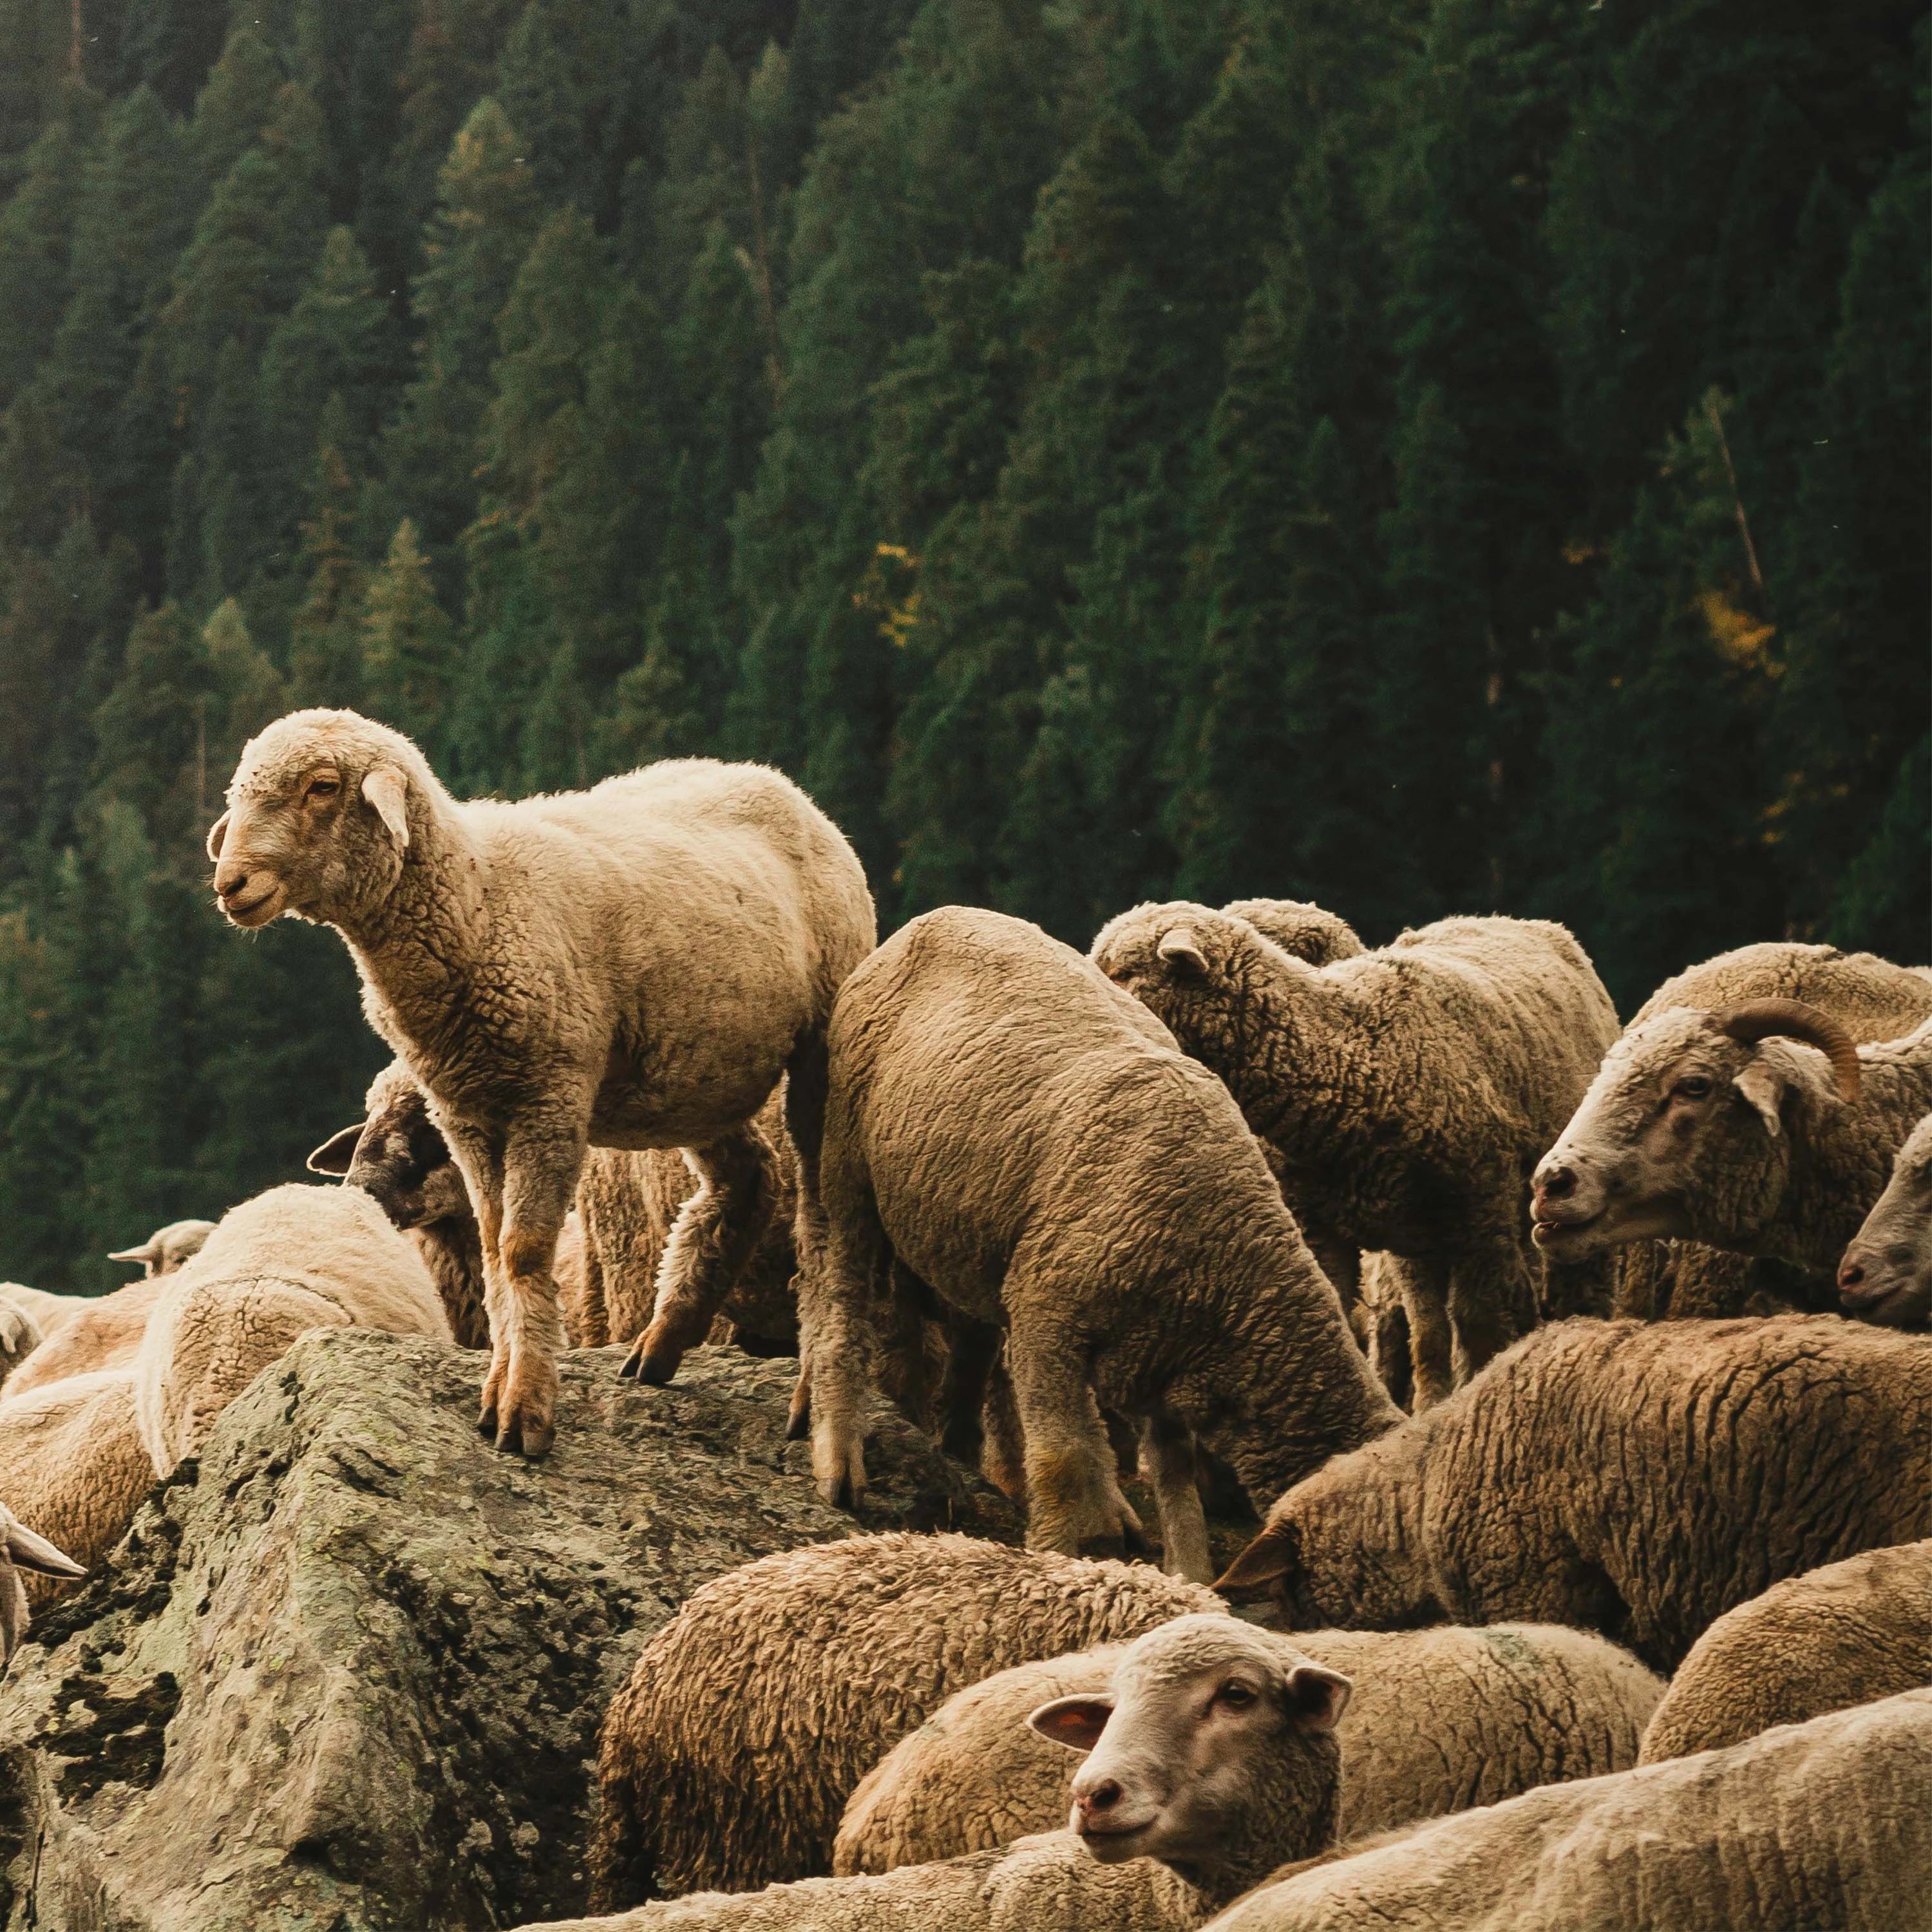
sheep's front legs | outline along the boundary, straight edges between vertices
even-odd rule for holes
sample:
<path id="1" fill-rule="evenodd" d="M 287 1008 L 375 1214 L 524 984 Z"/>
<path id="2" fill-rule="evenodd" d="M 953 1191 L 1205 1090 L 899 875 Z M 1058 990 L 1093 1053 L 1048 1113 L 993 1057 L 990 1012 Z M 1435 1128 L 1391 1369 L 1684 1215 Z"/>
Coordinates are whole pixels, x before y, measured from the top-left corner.
<path id="1" fill-rule="evenodd" d="M 700 1184 L 681 1208 L 659 1263 L 652 1319 L 636 1340 L 621 1373 L 658 1385 L 671 1381 L 686 1351 L 706 1340 L 713 1320 L 770 1226 L 777 1196 L 775 1153 L 755 1123 L 748 1121 L 703 1147 L 685 1150 L 685 1158 Z"/>
<path id="2" fill-rule="evenodd" d="M 1009 1332 L 1007 1360 L 1024 1448 L 1024 1474 L 1028 1505 L 1028 1545 L 1078 1556 L 1120 1556 L 1144 1549 L 1141 1523 L 1120 1491 L 1115 1474 L 1115 1458 L 1091 1388 L 1088 1351 L 1081 1341 L 1050 1318 L 1030 1319 L 1024 1305 L 1014 1313 Z M 1032 1295 L 1051 1296 L 1052 1283 L 1031 1283 Z"/>
<path id="3" fill-rule="evenodd" d="M 507 1134 L 500 1152 L 490 1136 L 465 1130 L 452 1138 L 477 1210 L 483 1254 L 492 1354 L 482 1396 L 478 1427 L 502 1450 L 540 1457 L 554 1440 L 559 1380 L 556 1359 L 565 1340 L 552 1270 L 557 1238 L 572 1200 L 585 1150 L 582 1134 L 567 1130 L 546 1132 L 518 1130 Z"/>

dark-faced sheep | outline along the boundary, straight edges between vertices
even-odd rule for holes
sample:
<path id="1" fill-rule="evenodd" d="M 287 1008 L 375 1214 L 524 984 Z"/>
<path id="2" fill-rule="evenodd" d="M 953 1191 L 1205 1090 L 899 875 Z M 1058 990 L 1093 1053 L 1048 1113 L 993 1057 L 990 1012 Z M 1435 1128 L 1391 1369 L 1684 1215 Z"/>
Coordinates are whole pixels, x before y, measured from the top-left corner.
<path id="1" fill-rule="evenodd" d="M 1115 1482 L 1114 1457 L 1096 1403 L 1147 1423 L 1153 1448 L 1175 1452 L 1154 1484 L 1169 1542 L 1192 1508 L 1188 1546 L 1205 1556 L 1189 1431 L 1226 1461 L 1258 1506 L 1275 1485 L 1393 1425 L 1399 1414 L 1374 1380 L 1228 1090 L 1083 958 L 1029 924 L 994 913 L 951 908 L 912 921 L 848 980 L 832 1018 L 822 1184 L 828 1234 L 822 1288 L 801 1297 L 816 1474 L 829 1501 L 862 1489 L 867 1312 L 889 1266 L 903 1269 L 963 1317 L 1006 1330 L 1006 1356 L 1023 1444 L 1030 1543 L 1070 1552 L 1115 1553 L 1138 1527 Z"/>
<path id="2" fill-rule="evenodd" d="M 815 1179 L 825 1026 L 838 986 L 873 943 L 874 911 L 858 860 L 836 826 L 778 772 L 700 759 L 664 762 L 582 792 L 507 802 L 454 800 L 410 740 L 352 712 L 305 710 L 278 721 L 245 746 L 208 844 L 222 909 L 236 925 L 254 928 L 284 914 L 334 925 L 350 947 L 371 1023 L 421 1082 L 468 1184 L 482 1233 L 492 1350 L 479 1420 L 501 1447 L 541 1455 L 553 1439 L 561 1325 L 551 1264 L 588 1145 L 687 1148 L 709 1181 L 680 1221 L 637 1365 L 646 1379 L 668 1380 L 686 1350 L 700 1341 L 770 1210 L 754 1118 L 788 1069 L 788 1121 L 800 1152 L 802 1194 Z"/>
<path id="3" fill-rule="evenodd" d="M 1166 1023 L 1184 1048 L 1222 1076 L 1265 1146 L 1287 1198 L 1334 1246 L 1389 1251 L 1402 1262 L 1418 1406 L 1439 1400 L 1534 1321 L 1539 1264 L 1530 1246 L 1527 1208 L 1529 1171 L 1583 1094 L 1616 1030 L 1615 1012 L 1588 958 L 1567 930 L 1549 923 L 1497 918 L 1447 920 L 1403 934 L 1390 946 L 1317 970 L 1281 951 L 1247 921 L 1185 902 L 1137 908 L 1104 927 L 1091 950 L 1096 964 Z"/>
<path id="4" fill-rule="evenodd" d="M 1922 1340 L 1826 1316 L 1654 1324 L 1576 1320 L 1544 1328 L 1516 1346 L 1448 1401 L 1354 1454 L 1339 1457 L 1284 1495 L 1220 1585 L 1232 1591 L 1271 1586 L 1292 1628 L 1402 1628 L 1432 1620 L 1557 1622 L 1597 1628 L 1667 1672 L 1715 1618 L 1784 1578 L 1858 1552 L 1932 1536 L 1932 1347 Z"/>

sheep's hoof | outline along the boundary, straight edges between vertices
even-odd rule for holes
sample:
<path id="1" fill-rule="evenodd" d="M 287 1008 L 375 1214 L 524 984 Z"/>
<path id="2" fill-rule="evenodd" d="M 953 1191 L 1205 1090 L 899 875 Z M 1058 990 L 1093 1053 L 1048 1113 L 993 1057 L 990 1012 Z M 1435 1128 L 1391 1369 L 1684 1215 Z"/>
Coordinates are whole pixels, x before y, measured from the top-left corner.
<path id="1" fill-rule="evenodd" d="M 864 1493 L 863 1486 L 856 1486 L 848 1475 L 820 1478 L 816 1486 L 823 1500 L 830 1506 L 847 1512 L 856 1512 Z"/>
<path id="2" fill-rule="evenodd" d="M 635 1379 L 641 1384 L 656 1386 L 668 1385 L 674 1378 L 682 1360 L 683 1350 L 663 1348 L 652 1348 L 641 1338 L 634 1347 L 620 1372 L 621 1379 Z"/>
<path id="3" fill-rule="evenodd" d="M 519 1453 L 529 1460 L 536 1460 L 547 1454 L 554 1443 L 555 1432 L 554 1424 L 532 1418 L 525 1419 L 512 1418 L 505 1422 L 496 1435 L 495 1446 L 500 1454 Z"/>
<path id="4" fill-rule="evenodd" d="M 798 1441 L 808 1438 L 812 1431 L 811 1400 L 808 1384 L 802 1380 L 795 1389 L 790 1404 L 785 1433 L 788 1441 Z"/>
<path id="5" fill-rule="evenodd" d="M 498 1434 L 498 1415 L 495 1404 L 486 1401 L 480 1408 L 477 1424 L 479 1434 L 486 1438 L 496 1438 Z"/>

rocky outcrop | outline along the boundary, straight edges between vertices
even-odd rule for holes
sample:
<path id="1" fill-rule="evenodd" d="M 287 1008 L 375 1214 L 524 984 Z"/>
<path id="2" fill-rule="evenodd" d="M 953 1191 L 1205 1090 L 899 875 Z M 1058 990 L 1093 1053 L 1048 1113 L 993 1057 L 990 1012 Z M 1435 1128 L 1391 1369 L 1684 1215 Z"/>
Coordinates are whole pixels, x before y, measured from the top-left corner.
<path id="1" fill-rule="evenodd" d="M 40 1612 L 0 1695 L 0 1924 L 19 1932 L 446 1932 L 580 1911 L 597 1724 L 643 1642 L 698 1586 L 754 1557 L 853 1533 L 854 1519 L 817 1499 L 803 1448 L 783 1439 L 795 1364 L 702 1348 L 664 1389 L 618 1381 L 622 1348 L 566 1355 L 558 1442 L 542 1464 L 496 1455 L 476 1433 L 474 1358 L 428 1342 L 347 1329 L 306 1336 L 228 1408 L 206 1448 L 145 1503 L 125 1540 L 73 1597 Z M 1020 1525 L 1010 1504 L 947 1461 L 897 1414 L 881 1410 L 868 1461 L 875 1482 L 859 1528 L 954 1527 L 1012 1540 Z"/>

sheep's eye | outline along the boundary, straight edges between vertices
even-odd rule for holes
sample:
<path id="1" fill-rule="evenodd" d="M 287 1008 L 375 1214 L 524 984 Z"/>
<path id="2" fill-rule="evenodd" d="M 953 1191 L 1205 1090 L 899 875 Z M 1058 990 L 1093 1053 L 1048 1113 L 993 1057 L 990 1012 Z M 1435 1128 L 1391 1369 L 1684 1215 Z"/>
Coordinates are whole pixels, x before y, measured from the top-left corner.
<path id="1" fill-rule="evenodd" d="M 1231 1681 L 1222 1686 L 1217 1693 L 1216 1701 L 1225 1708 L 1236 1710 L 1245 1709 L 1252 1706 L 1256 1701 L 1256 1694 L 1252 1688 L 1239 1682 Z"/>
<path id="2" fill-rule="evenodd" d="M 1674 1090 L 1675 1097 L 1695 1101 L 1708 1097 L 1712 1090 L 1712 1083 L 1706 1076 L 1693 1075 L 1684 1077 L 1676 1083 Z"/>
<path id="3" fill-rule="evenodd" d="M 311 802 L 323 802 L 335 796 L 341 790 L 339 779 L 332 776 L 318 776 L 310 781 L 306 789 L 306 798 Z"/>

